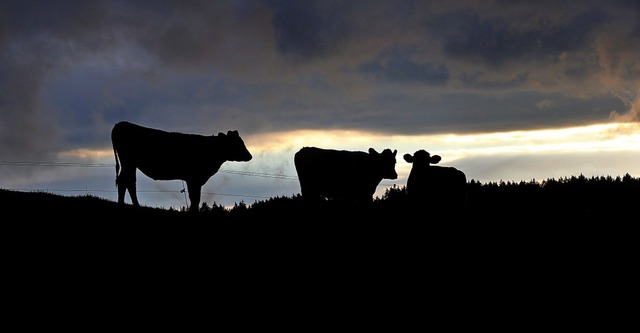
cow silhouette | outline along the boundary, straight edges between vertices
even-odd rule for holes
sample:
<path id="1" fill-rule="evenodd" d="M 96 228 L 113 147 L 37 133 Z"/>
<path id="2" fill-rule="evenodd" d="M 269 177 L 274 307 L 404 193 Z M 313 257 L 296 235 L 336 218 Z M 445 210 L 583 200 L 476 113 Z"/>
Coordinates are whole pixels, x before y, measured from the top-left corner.
<path id="1" fill-rule="evenodd" d="M 372 201 L 376 189 L 382 179 L 397 179 L 395 168 L 397 150 L 384 149 L 380 154 L 374 148 L 369 148 L 368 152 L 327 149 L 315 147 L 303 147 L 294 156 L 294 163 L 298 175 L 302 198 L 314 200 L 344 200 L 367 203 Z"/>
<path id="2" fill-rule="evenodd" d="M 430 164 L 438 164 L 442 158 L 438 155 L 432 155 L 424 150 L 418 150 L 412 155 L 406 153 L 403 157 L 406 162 L 413 164 L 407 180 L 406 189 L 408 199 L 414 205 L 424 209 L 425 205 L 435 209 L 442 208 L 465 208 L 467 203 L 467 182 L 465 173 L 453 167 L 434 166 Z"/>
<path id="3" fill-rule="evenodd" d="M 139 206 L 136 190 L 136 168 L 144 174 L 154 180 L 184 180 L 187 185 L 187 190 L 190 200 L 189 211 L 198 211 L 202 187 L 219 169 L 224 162 L 229 161 L 247 162 L 253 158 L 236 130 L 230 130 L 225 134 L 221 132 L 217 135 L 208 136 L 171 132 L 145 127 L 125 121 L 115 123 L 111 133 L 111 137 L 116 163 L 116 183 L 118 194 L 118 203 L 124 204 L 127 189 L 133 205 Z"/>

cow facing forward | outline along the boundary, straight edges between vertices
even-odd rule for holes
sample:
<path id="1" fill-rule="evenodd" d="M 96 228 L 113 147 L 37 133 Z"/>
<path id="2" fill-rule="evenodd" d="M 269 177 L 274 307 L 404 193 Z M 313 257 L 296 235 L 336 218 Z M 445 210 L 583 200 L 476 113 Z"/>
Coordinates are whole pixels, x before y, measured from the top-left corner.
<path id="1" fill-rule="evenodd" d="M 187 190 L 191 202 L 190 211 L 198 211 L 202 186 L 216 173 L 224 162 L 229 161 L 247 162 L 251 160 L 252 156 L 236 130 L 209 136 L 171 132 L 146 127 L 123 121 L 115 124 L 111 133 L 111 137 L 116 163 L 116 184 L 118 192 L 118 203 L 124 204 L 127 189 L 133 204 L 139 206 L 136 190 L 136 169 L 154 180 L 184 180 L 187 185 Z"/>
<path id="2" fill-rule="evenodd" d="M 438 155 L 432 155 L 424 150 L 418 150 L 412 155 L 406 153 L 403 157 L 405 161 L 412 164 L 412 168 L 408 177 L 406 187 L 407 195 L 412 204 L 424 206 L 427 205 L 432 208 L 436 209 L 444 207 L 449 208 L 465 208 L 467 197 L 466 185 L 467 187 L 466 175 L 461 171 L 453 167 L 444 167 L 430 165 L 439 163 L 442 158 Z"/>
<path id="3" fill-rule="evenodd" d="M 297 152 L 294 157 L 294 163 L 298 175 L 302 197 L 308 199 L 338 199 L 362 202 L 371 202 L 377 187 L 382 179 L 397 179 L 395 168 L 397 150 L 384 149 L 381 153 L 370 147 L 368 152 L 337 150 L 312 147 L 304 147 Z"/>

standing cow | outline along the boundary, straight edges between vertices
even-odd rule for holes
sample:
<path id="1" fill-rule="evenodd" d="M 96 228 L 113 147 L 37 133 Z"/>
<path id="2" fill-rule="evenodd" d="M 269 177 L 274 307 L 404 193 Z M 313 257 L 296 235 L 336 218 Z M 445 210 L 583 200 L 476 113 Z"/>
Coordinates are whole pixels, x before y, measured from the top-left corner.
<path id="1" fill-rule="evenodd" d="M 397 179 L 395 168 L 397 150 L 386 149 L 379 153 L 371 147 L 367 152 L 326 149 L 314 147 L 304 147 L 295 154 L 294 161 L 300 184 L 302 198 L 313 199 L 323 198 L 330 199 L 342 199 L 363 202 L 371 202 L 377 187 L 382 179 Z"/>
<path id="2" fill-rule="evenodd" d="M 128 122 L 123 121 L 116 123 L 112 130 L 111 137 L 116 163 L 116 184 L 118 192 L 118 202 L 124 204 L 125 194 L 128 189 L 133 205 L 139 206 L 136 190 L 136 169 L 155 180 L 184 180 L 187 185 L 187 190 L 191 202 L 190 211 L 198 211 L 202 186 L 216 173 L 224 162 L 229 161 L 247 162 L 251 160 L 252 156 L 246 147 L 237 130 L 228 131 L 226 135 L 222 133 L 215 135 L 208 136 L 170 132 L 145 127 Z"/>
<path id="3" fill-rule="evenodd" d="M 432 166 L 431 164 L 438 164 L 442 158 L 438 155 L 431 156 L 426 150 L 418 150 L 412 155 L 406 153 L 403 157 L 406 162 L 413 164 L 409 175 L 407 181 L 406 189 L 408 198 L 413 205 L 418 205 L 423 208 L 426 205 L 433 209 L 446 208 L 465 208 L 467 199 L 467 187 L 466 175 L 461 171 L 453 167 Z"/>

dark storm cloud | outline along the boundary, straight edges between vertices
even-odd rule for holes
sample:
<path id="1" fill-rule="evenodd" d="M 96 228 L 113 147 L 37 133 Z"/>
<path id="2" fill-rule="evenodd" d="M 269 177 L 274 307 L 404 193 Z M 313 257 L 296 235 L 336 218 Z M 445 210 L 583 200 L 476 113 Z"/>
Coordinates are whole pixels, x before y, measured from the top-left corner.
<path id="1" fill-rule="evenodd" d="M 61 37 L 76 38 L 82 34 L 89 33 L 99 26 L 105 23 L 104 12 L 106 8 L 102 6 L 103 1 L 43 1 L 35 0 L 31 1 L 9 0 L 3 2 L 2 12 L 4 13 L 4 28 L 14 37 L 30 37 L 34 34 L 48 34 Z"/>
<path id="2" fill-rule="evenodd" d="M 464 72 L 460 74 L 459 79 L 466 88 L 475 88 L 484 90 L 499 89 L 508 89 L 524 87 L 527 82 L 528 77 L 527 73 L 517 73 L 512 77 L 508 77 L 505 79 L 488 79 L 480 74 L 482 73 L 472 73 Z"/>
<path id="3" fill-rule="evenodd" d="M 449 74 L 448 69 L 445 64 L 423 63 L 418 63 L 411 58 L 412 49 L 404 49 L 400 50 L 394 47 L 394 49 L 384 52 L 373 61 L 360 65 L 359 70 L 366 75 L 370 75 L 376 79 L 386 80 L 390 81 L 412 83 L 420 83 L 440 85 L 446 84 Z"/>
<path id="4" fill-rule="evenodd" d="M 103 8 L 99 2 L 51 1 L 4 1 L 0 7 L 0 30 L 2 34 L 0 40 L 0 117 L 0 150 L 5 158 L 32 160 L 51 158 L 50 153 L 59 149 L 63 135 L 58 125 L 58 112 L 43 101 L 44 82 L 52 69 L 67 66 L 89 54 L 103 51 L 111 42 L 111 35 L 107 33 L 95 34 L 96 29 L 100 29 L 105 23 Z"/>
<path id="5" fill-rule="evenodd" d="M 273 26 L 278 49 L 284 54 L 292 56 L 296 59 L 303 59 L 307 60 L 325 56 L 335 51 L 349 36 L 349 21 L 355 2 L 343 1 L 293 1 L 276 0 L 268 1 L 273 11 Z"/>
<path id="6" fill-rule="evenodd" d="M 0 7 L 0 97 L 2 151 L 17 154 L 52 151 L 80 146 L 103 147 L 113 122 L 125 118 L 165 128 L 198 129 L 241 127 L 252 132 L 302 128 L 352 128 L 401 133 L 418 133 L 427 127 L 430 131 L 476 131 L 542 127 L 550 121 L 553 126 L 590 123 L 612 110 L 622 113 L 637 100 L 640 12 L 638 2 L 628 1 L 371 1 L 186 1 L 4 1 Z M 581 112 L 558 112 L 553 121 L 550 107 L 543 114 L 537 106 L 542 100 L 568 108 L 575 101 Z M 38 139 L 30 132 L 39 131 Z"/>
<path id="7" fill-rule="evenodd" d="M 602 119 L 606 119 L 612 109 L 624 110 L 626 106 L 622 100 L 608 96 L 595 97 L 588 99 L 567 96 L 556 93 L 552 94 L 532 92 L 523 92 L 507 94 L 499 98 L 490 94 L 458 92 L 442 93 L 434 98 L 425 97 L 421 98 L 410 97 L 405 94 L 391 93 L 378 94 L 367 110 L 362 110 L 361 115 L 342 118 L 345 128 L 354 128 L 392 134 L 399 133 L 415 135 L 445 133 L 468 133 L 509 131 L 515 129 L 531 129 L 558 128 L 573 124 L 585 125 L 595 123 Z M 583 110 L 590 110 L 587 115 Z M 397 108 L 400 103 L 403 108 Z"/>
<path id="8" fill-rule="evenodd" d="M 429 29 L 443 39 L 443 48 L 449 56 L 458 57 L 481 61 L 493 66 L 499 66 L 508 61 L 515 62 L 525 57 L 536 58 L 544 58 L 550 56 L 556 56 L 562 52 L 578 50 L 587 46 L 590 41 L 589 37 L 597 26 L 606 19 L 606 13 L 599 7 L 577 13 L 567 21 L 561 22 L 540 21 L 538 25 L 532 25 L 525 28 L 514 26 L 514 21 L 507 16 L 495 18 L 482 18 L 477 13 L 466 10 L 448 13 L 429 22 Z"/>
<path id="9" fill-rule="evenodd" d="M 23 156 L 33 157 L 45 153 L 50 144 L 56 141 L 56 128 L 49 128 L 47 122 L 55 118 L 51 115 L 43 114 L 39 109 L 39 82 L 44 74 L 41 69 L 27 65 L 20 65 L 3 60 L 0 69 L 0 149 L 3 157 L 8 159 Z M 12 78 L 8 80 L 2 78 Z"/>

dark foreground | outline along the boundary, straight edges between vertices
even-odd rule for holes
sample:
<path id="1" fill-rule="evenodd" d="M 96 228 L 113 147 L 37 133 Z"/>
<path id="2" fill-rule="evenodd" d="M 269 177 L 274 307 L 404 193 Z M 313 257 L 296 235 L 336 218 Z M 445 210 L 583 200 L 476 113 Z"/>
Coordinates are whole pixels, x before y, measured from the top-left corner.
<path id="1" fill-rule="evenodd" d="M 401 198 L 391 196 L 368 205 L 353 205 L 341 203 L 308 203 L 299 198 L 276 198 L 250 206 L 240 205 L 231 210 L 219 208 L 193 213 L 183 211 L 118 204 L 112 201 L 90 196 L 69 197 L 46 193 L 9 191 L 0 189 L 0 202 L 3 208 L 3 229 L 21 231 L 25 237 L 42 237 L 45 243 L 63 239 L 73 242 L 101 243 L 106 242 L 113 244 L 124 242 L 132 245 L 149 243 L 154 245 L 215 246 L 228 243 L 241 244 L 246 248 L 288 246 L 332 249 L 327 245 L 360 247 L 370 250 L 385 248 L 406 248 L 406 255 L 429 248 L 435 251 L 495 250 L 506 253 L 505 249 L 515 247 L 525 251 L 546 251 L 550 248 L 566 246 L 623 246 L 637 224 L 633 198 L 616 199 L 617 203 L 596 203 L 562 200 L 558 197 L 524 200 L 516 195 L 471 197 L 467 209 L 447 208 L 431 209 L 420 204 L 410 205 Z"/>
<path id="2" fill-rule="evenodd" d="M 3 268 L 6 302 L 13 309 L 10 315 L 19 320 L 26 313 L 30 321 L 34 314 L 51 325 L 70 325 L 68 314 L 95 322 L 112 322 L 114 313 L 130 313 L 141 319 L 139 312 L 151 309 L 160 313 L 179 310 L 210 316 L 212 312 L 228 319 L 251 313 L 253 318 L 273 320 L 284 313 L 304 321 L 325 323 L 341 316 L 389 328 L 420 325 L 464 325 L 502 327 L 511 323 L 541 328 L 562 323 L 589 322 L 591 327 L 611 328 L 610 314 L 624 317 L 630 310 L 619 300 L 636 287 L 637 213 L 629 215 L 630 210 L 594 209 L 579 204 L 575 210 L 559 204 L 560 209 L 526 209 L 513 203 L 505 206 L 475 205 L 453 217 L 391 201 L 366 207 L 332 205 L 309 206 L 297 200 L 284 199 L 233 211 L 214 210 L 197 214 L 144 207 L 139 208 L 89 196 L 66 197 L 43 193 L 28 193 L 0 190 L 2 209 Z M 425 313 L 434 320 L 423 324 Z"/>

